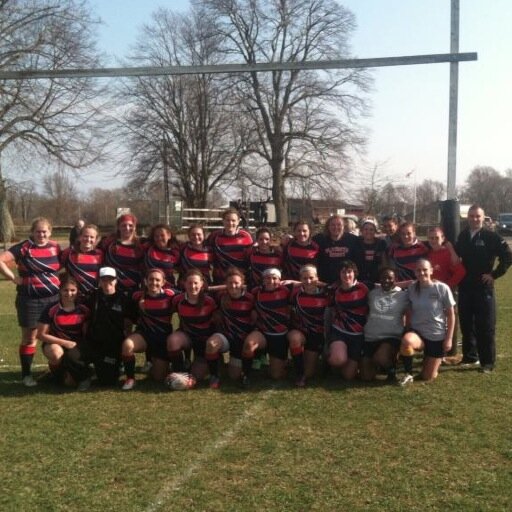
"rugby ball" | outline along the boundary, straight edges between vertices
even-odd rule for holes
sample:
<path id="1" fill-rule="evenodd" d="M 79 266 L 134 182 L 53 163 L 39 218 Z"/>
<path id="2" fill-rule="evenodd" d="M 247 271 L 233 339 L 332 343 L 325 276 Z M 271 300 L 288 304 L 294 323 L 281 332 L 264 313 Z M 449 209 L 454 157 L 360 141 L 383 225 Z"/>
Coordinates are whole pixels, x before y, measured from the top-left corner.
<path id="1" fill-rule="evenodd" d="M 183 372 L 173 372 L 166 376 L 165 382 L 167 386 L 170 390 L 187 390 L 192 388 L 196 386 L 196 381 L 195 377 L 191 374 Z"/>

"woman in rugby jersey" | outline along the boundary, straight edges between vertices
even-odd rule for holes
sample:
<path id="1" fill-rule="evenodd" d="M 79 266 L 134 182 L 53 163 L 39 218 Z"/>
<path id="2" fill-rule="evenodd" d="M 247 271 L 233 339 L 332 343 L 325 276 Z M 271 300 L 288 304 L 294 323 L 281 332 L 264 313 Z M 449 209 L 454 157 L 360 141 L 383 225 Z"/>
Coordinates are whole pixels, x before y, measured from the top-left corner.
<path id="1" fill-rule="evenodd" d="M 179 242 L 173 234 L 170 226 L 163 224 L 159 224 L 152 227 L 149 237 L 149 241 L 144 245 L 144 268 L 146 272 L 150 269 L 155 268 L 159 268 L 165 273 L 166 279 L 166 286 L 175 288 L 176 284 L 175 272 L 176 274 L 180 260 Z"/>
<path id="2" fill-rule="evenodd" d="M 78 281 L 68 273 L 62 275 L 59 293 L 59 300 L 55 305 L 50 305 L 42 312 L 38 325 L 38 337 L 42 343 L 42 351 L 47 359 L 52 379 L 55 383 L 77 383 L 79 390 L 87 390 L 90 385 L 90 372 L 88 366 L 82 359 L 81 347 L 83 343 L 90 311 L 86 306 L 78 302 L 79 294 Z"/>
<path id="3" fill-rule="evenodd" d="M 272 238 L 272 234 L 268 228 L 263 227 L 256 230 L 256 243 L 247 250 L 247 256 L 249 267 L 249 287 L 252 288 L 262 284 L 262 275 L 263 271 L 269 268 L 281 268 L 283 258 L 281 248 L 272 246 L 271 242 Z"/>
<path id="4" fill-rule="evenodd" d="M 218 309 L 214 315 L 214 320 L 218 330 L 206 341 L 206 359 L 210 375 L 210 388 L 215 389 L 220 388 L 219 367 L 219 361 L 223 353 L 229 351 L 229 377 L 234 380 L 240 380 L 242 372 L 242 348 L 246 337 L 254 329 L 256 316 L 254 305 L 254 296 L 246 290 L 244 274 L 239 269 L 233 268 L 227 270 L 225 288 L 217 294 Z"/>
<path id="5" fill-rule="evenodd" d="M 188 232 L 188 242 L 181 247 L 180 256 L 180 288 L 183 289 L 184 283 L 184 277 L 189 270 L 193 268 L 199 269 L 202 273 L 206 283 L 211 284 L 212 280 L 211 273 L 214 257 L 212 249 L 204 243 L 205 239 L 205 235 L 204 228 L 200 225 L 196 224 L 189 227 Z"/>
<path id="6" fill-rule="evenodd" d="M 308 264 L 316 265 L 317 259 L 319 252 L 319 245 L 311 239 L 311 228 L 309 224 L 303 220 L 299 220 L 293 227 L 293 238 L 286 242 L 283 248 L 283 273 L 286 279 L 296 280 L 298 281 L 300 277 L 299 272 L 301 267 Z"/>
<path id="7" fill-rule="evenodd" d="M 221 284 L 224 282 L 227 270 L 231 267 L 239 268 L 245 274 L 248 269 L 248 261 L 246 255 L 246 250 L 253 245 L 253 239 L 249 232 L 239 228 L 240 220 L 240 215 L 238 211 L 233 208 L 226 209 L 222 216 L 223 228 L 212 232 L 208 238 L 207 243 L 212 249 L 214 254 L 213 273 L 213 280 L 215 284 Z"/>
<path id="8" fill-rule="evenodd" d="M 115 268 L 117 272 L 119 289 L 128 295 L 132 295 L 135 291 L 139 289 L 142 279 L 142 269 L 144 253 L 142 244 L 136 233 L 137 221 L 136 217 L 131 214 L 124 214 L 119 217 L 116 222 L 117 228 L 116 232 L 110 236 L 103 239 L 98 246 L 105 252 L 104 261 L 105 265 Z"/>
<path id="9" fill-rule="evenodd" d="M 213 315 L 217 307 L 214 299 L 204 292 L 207 284 L 203 273 L 198 268 L 192 268 L 184 275 L 184 292 L 174 297 L 172 303 L 172 311 L 178 314 L 180 325 L 179 329 L 170 335 L 167 342 L 167 348 L 173 372 L 182 372 L 184 368 L 184 351 L 192 348 L 194 355 L 194 359 L 191 369 L 193 375 L 198 381 L 205 378 L 208 370 L 205 357 L 206 341 L 214 333 Z"/>
<path id="10" fill-rule="evenodd" d="M 269 355 L 270 375 L 272 379 L 283 379 L 286 374 L 286 364 L 288 357 L 288 343 L 287 336 L 290 320 L 290 307 L 289 303 L 290 289 L 281 284 L 281 273 L 279 269 L 265 269 L 262 276 L 263 282 L 261 286 L 257 287 L 251 292 L 254 297 L 257 316 L 256 323 L 256 330 L 249 333 L 244 342 L 242 353 L 242 367 L 243 371 L 242 382 L 246 386 L 248 383 L 254 357 L 258 351 L 267 351 Z"/>
<path id="11" fill-rule="evenodd" d="M 135 387 L 135 353 L 148 353 L 152 361 L 151 371 L 152 377 L 157 381 L 163 382 L 168 372 L 169 361 L 167 351 L 167 342 L 172 333 L 171 315 L 173 298 L 176 294 L 173 290 L 165 288 L 166 278 L 165 274 L 162 270 L 155 268 L 147 271 L 144 281 L 145 288 L 134 293 L 132 297 L 134 312 L 137 320 L 135 332 L 127 336 L 122 345 L 122 359 L 125 367 L 126 379 L 123 384 L 122 389 L 126 391 L 131 390 Z"/>
<path id="12" fill-rule="evenodd" d="M 361 223 L 361 235 L 358 239 L 359 245 L 359 259 L 356 263 L 359 271 L 358 279 L 366 284 L 371 288 L 379 281 L 379 269 L 382 265 L 386 249 L 386 244 L 384 240 L 377 237 L 377 222 L 372 218 L 364 218 Z"/>
<path id="13" fill-rule="evenodd" d="M 397 280 L 400 286 L 406 286 L 412 282 L 415 278 L 415 270 L 418 260 L 426 257 L 429 250 L 427 246 L 417 238 L 415 225 L 411 222 L 403 222 L 399 228 L 400 238 L 400 243 L 390 245 L 387 249 L 384 260 L 385 265 L 395 269 Z"/>
<path id="14" fill-rule="evenodd" d="M 340 283 L 335 291 L 331 317 L 332 323 L 328 337 L 328 349 L 327 362 L 332 367 L 340 369 L 344 379 L 353 380 L 357 375 L 359 362 L 361 358 L 362 348 L 364 338 L 363 331 L 368 311 L 368 287 L 357 280 L 358 270 L 356 264 L 350 260 L 342 261 L 339 277 Z"/>
<path id="15" fill-rule="evenodd" d="M 50 221 L 42 217 L 38 217 L 32 222 L 30 238 L 11 247 L 0 255 L 0 272 L 10 281 L 16 285 L 16 307 L 19 325 L 21 329 L 21 342 L 19 348 L 23 384 L 28 387 L 37 385 L 32 375 L 31 369 L 37 341 L 37 323 L 42 312 L 48 305 L 57 302 L 60 282 L 58 275 L 60 267 L 60 247 L 57 243 L 50 240 L 52 228 Z M 18 276 L 11 269 L 14 263 L 17 267 Z"/>
<path id="16" fill-rule="evenodd" d="M 98 241 L 99 229 L 93 224 L 89 224 L 82 227 L 77 239 L 77 246 L 71 246 L 63 251 L 61 255 L 61 262 L 66 271 L 76 279 L 82 299 L 86 298 L 94 291 L 97 286 L 99 269 L 102 265 L 104 256 L 102 251 L 96 247 Z"/>
<path id="17" fill-rule="evenodd" d="M 319 355 L 323 350 L 325 333 L 324 322 L 325 312 L 332 302 L 331 295 L 325 286 L 320 286 L 316 266 L 306 265 L 300 269 L 300 279 L 301 285 L 293 289 L 290 300 L 292 308 L 292 328 L 288 334 L 289 347 L 296 370 L 296 386 L 304 387 L 307 379 L 313 377 L 316 371 Z"/>

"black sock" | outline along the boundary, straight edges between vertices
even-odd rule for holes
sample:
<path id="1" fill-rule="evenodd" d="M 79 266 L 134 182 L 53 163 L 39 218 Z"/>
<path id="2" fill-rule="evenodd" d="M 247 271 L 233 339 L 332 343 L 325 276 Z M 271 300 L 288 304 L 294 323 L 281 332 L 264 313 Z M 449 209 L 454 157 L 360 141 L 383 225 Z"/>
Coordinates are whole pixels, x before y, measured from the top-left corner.
<path id="1" fill-rule="evenodd" d="M 243 373 L 247 378 L 251 372 L 252 368 L 253 358 L 254 360 L 254 354 L 250 352 L 244 352 L 242 355 L 242 367 Z"/>
<path id="2" fill-rule="evenodd" d="M 184 360 L 183 353 L 182 349 L 177 351 L 170 351 L 168 352 L 170 363 L 171 361 L 172 367 L 172 371 L 175 372 L 180 373 L 184 371 Z"/>
<path id="3" fill-rule="evenodd" d="M 130 379 L 134 379 L 135 377 L 135 367 L 136 361 L 135 356 L 130 356 L 128 357 L 123 357 L 123 361 L 126 375 L 126 377 Z"/>
<path id="4" fill-rule="evenodd" d="M 31 375 L 31 368 L 36 348 L 35 346 L 23 345 L 19 345 L 19 352 L 20 362 L 21 366 L 22 378 Z"/>
<path id="5" fill-rule="evenodd" d="M 206 357 L 207 363 L 210 376 L 218 377 L 219 371 L 219 353 L 211 354 L 206 353 Z"/>
<path id="6" fill-rule="evenodd" d="M 302 349 L 301 347 L 301 349 L 293 350 L 291 351 L 297 377 L 299 378 L 304 376 L 305 371 L 304 366 L 304 353 Z"/>
<path id="7" fill-rule="evenodd" d="M 404 367 L 405 373 L 412 374 L 413 368 L 413 356 L 402 356 Z"/>

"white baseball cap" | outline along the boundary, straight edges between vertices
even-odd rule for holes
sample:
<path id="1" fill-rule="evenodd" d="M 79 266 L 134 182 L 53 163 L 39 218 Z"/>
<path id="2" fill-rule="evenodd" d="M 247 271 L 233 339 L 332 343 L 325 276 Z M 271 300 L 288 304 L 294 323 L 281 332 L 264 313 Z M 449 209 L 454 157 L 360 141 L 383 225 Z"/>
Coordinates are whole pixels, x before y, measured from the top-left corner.
<path id="1" fill-rule="evenodd" d="M 114 268 L 110 267 L 101 267 L 99 271 L 99 278 L 108 277 L 116 278 L 117 276 L 116 271 Z"/>

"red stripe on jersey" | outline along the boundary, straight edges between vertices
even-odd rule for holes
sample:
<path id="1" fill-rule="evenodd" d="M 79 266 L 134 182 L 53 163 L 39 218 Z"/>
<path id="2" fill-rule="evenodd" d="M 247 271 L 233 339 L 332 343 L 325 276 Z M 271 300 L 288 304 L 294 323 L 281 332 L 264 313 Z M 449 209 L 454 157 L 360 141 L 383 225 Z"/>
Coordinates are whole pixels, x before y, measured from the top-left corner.
<path id="1" fill-rule="evenodd" d="M 167 283 L 170 285 L 174 285 L 176 283 L 174 273 L 176 271 L 180 261 L 180 255 L 178 249 L 170 248 L 162 249 L 150 244 L 145 250 L 144 259 L 144 267 L 146 271 L 153 268 L 157 268 L 161 270 L 165 273 Z"/>
<path id="2" fill-rule="evenodd" d="M 187 243 L 181 251 L 181 255 L 180 268 L 181 266 L 180 279 L 190 268 L 196 268 L 200 270 L 207 280 L 208 283 L 211 283 L 210 271 L 213 267 L 214 255 L 212 250 L 210 247 L 196 248 Z"/>
<path id="3" fill-rule="evenodd" d="M 23 295 L 34 297 L 49 297 L 57 294 L 59 290 L 60 281 L 58 277 L 58 272 L 61 267 L 60 262 L 60 257 L 61 251 L 60 247 L 56 242 L 50 241 L 45 246 L 38 246 L 31 240 L 27 240 L 11 247 L 9 250 L 14 256 L 18 269 L 19 274 L 22 279 L 22 285 L 18 287 L 18 291 Z"/>
<path id="4" fill-rule="evenodd" d="M 310 242 L 306 245 L 300 245 L 296 240 L 291 240 L 284 248 L 283 260 L 284 274 L 287 279 L 299 280 L 299 272 L 301 267 L 307 264 L 311 264 L 315 265 L 319 252 L 319 247 L 317 243 L 313 241 Z"/>
<path id="5" fill-rule="evenodd" d="M 300 330 L 305 332 L 320 333 L 324 333 L 324 323 L 325 309 L 332 304 L 332 299 L 326 289 L 319 289 L 318 293 L 308 293 L 301 287 L 293 290 L 290 301 L 292 306 L 294 326 Z"/>
<path id="6" fill-rule="evenodd" d="M 173 298 L 173 310 L 177 312 L 179 316 L 181 329 L 185 332 L 195 341 L 205 341 L 213 332 L 212 316 L 217 307 L 215 302 L 210 296 L 206 295 L 203 298 L 202 304 L 192 304 L 188 302 L 186 293 L 182 293 Z"/>
<path id="7" fill-rule="evenodd" d="M 253 295 L 247 292 L 243 293 L 241 297 L 234 299 L 226 292 L 222 292 L 219 298 L 218 302 L 222 315 L 223 331 L 229 339 L 236 340 L 243 340 L 248 333 L 254 329 L 253 312 L 255 305 L 255 299 Z"/>
<path id="8" fill-rule="evenodd" d="M 134 293 L 132 299 L 138 306 L 138 320 L 137 325 L 141 330 L 159 333 L 165 333 L 170 334 L 172 331 L 171 317 L 172 307 L 172 300 L 175 295 L 174 291 L 165 288 L 161 293 L 156 296 L 152 296 L 146 293 L 139 291 Z"/>
<path id="9" fill-rule="evenodd" d="M 259 252 L 258 247 L 250 247 L 247 253 L 250 275 L 249 277 L 251 285 L 258 286 L 262 284 L 262 275 L 263 271 L 269 268 L 276 268 L 280 269 L 282 267 L 283 259 L 282 253 L 274 251 L 270 253 Z"/>
<path id="10" fill-rule="evenodd" d="M 257 315 L 257 326 L 260 331 L 266 334 L 285 334 L 288 330 L 290 319 L 290 312 L 289 301 L 290 293 L 289 289 L 284 286 L 280 286 L 275 290 L 271 291 L 267 291 L 260 287 L 253 290 L 252 293 L 255 297 L 255 303 Z"/>
<path id="11" fill-rule="evenodd" d="M 388 248 L 388 256 L 390 260 L 391 266 L 395 267 L 397 271 L 397 281 L 415 279 L 415 270 L 416 264 L 419 259 L 426 258 L 429 250 L 427 246 L 418 240 L 416 243 L 409 247 L 404 247 L 400 245 L 393 245 Z"/>
<path id="12" fill-rule="evenodd" d="M 40 320 L 41 323 L 49 325 L 49 330 L 50 334 L 63 339 L 74 341 L 78 343 L 82 341 L 84 324 L 89 317 L 90 312 L 88 308 L 82 304 L 77 306 L 71 311 L 65 311 L 62 307 L 60 302 L 45 309 L 42 314 Z"/>
<path id="13" fill-rule="evenodd" d="M 102 247 L 105 252 L 105 261 L 106 265 L 111 266 L 117 270 L 118 277 L 117 278 L 121 288 L 125 290 L 132 290 L 138 288 L 142 280 L 142 263 L 144 254 L 141 246 L 138 243 L 126 245 L 117 240 L 110 238 L 105 241 Z"/>
<path id="14" fill-rule="evenodd" d="M 215 282 L 223 282 L 227 269 L 231 267 L 235 267 L 245 272 L 248 268 L 248 261 L 246 255 L 247 249 L 253 245 L 253 240 L 250 234 L 244 230 L 239 230 L 236 234 L 232 235 L 227 234 L 222 230 L 216 230 L 208 238 L 207 243 L 212 247 L 214 255 L 214 268 L 213 273 Z"/>
<path id="15" fill-rule="evenodd" d="M 89 293 L 97 287 L 99 269 L 103 264 L 104 254 L 100 249 L 94 249 L 85 253 L 80 252 L 74 248 L 66 248 L 61 255 L 61 260 L 63 265 L 66 269 L 77 281 L 81 292 L 85 294 Z"/>
<path id="16" fill-rule="evenodd" d="M 338 330 L 354 334 L 358 333 L 362 333 L 368 312 L 368 289 L 363 283 L 357 282 L 348 290 L 344 290 L 340 287 L 336 288 L 334 299 L 334 315 L 333 324 Z"/>

